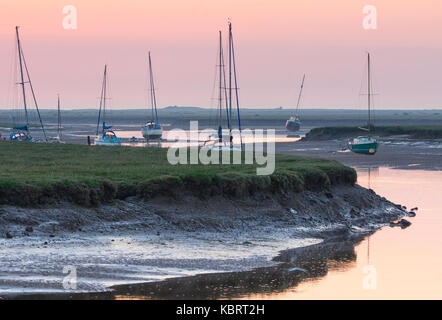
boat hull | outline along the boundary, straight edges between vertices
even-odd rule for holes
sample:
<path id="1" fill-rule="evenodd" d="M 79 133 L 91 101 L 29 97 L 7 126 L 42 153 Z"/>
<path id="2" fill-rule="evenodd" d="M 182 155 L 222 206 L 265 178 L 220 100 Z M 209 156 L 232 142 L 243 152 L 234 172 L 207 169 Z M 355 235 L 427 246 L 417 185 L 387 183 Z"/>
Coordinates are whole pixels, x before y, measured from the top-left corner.
<path id="1" fill-rule="evenodd" d="M 241 151 L 241 148 L 236 146 L 231 146 L 226 144 L 214 143 L 212 144 L 206 144 L 201 147 L 203 149 L 215 150 L 222 151 Z"/>
<path id="2" fill-rule="evenodd" d="M 64 142 L 59 136 L 55 136 L 57 137 L 50 138 L 48 142 L 52 143 L 56 143 L 65 144 L 65 140 Z"/>
<path id="3" fill-rule="evenodd" d="M 101 138 L 95 138 L 94 143 L 95 141 L 95 145 L 106 146 L 119 146 L 121 145 L 121 141 L 117 138 L 118 139 L 107 140 L 109 139 L 104 139 L 100 137 Z"/>
<path id="4" fill-rule="evenodd" d="M 162 138 L 162 130 L 160 127 L 159 129 L 157 128 L 153 129 L 144 127 L 142 130 L 142 134 L 145 139 L 148 140 L 158 140 Z"/>
<path id="5" fill-rule="evenodd" d="M 376 154 L 376 153 L 378 149 L 378 143 L 376 142 L 372 142 L 368 143 L 359 143 L 361 144 L 355 143 L 349 143 L 348 147 L 350 151 L 354 152 L 355 153 L 365 154 L 372 155 Z"/>
<path id="6" fill-rule="evenodd" d="M 295 132 L 300 130 L 301 124 L 301 122 L 300 121 L 292 120 L 287 120 L 286 125 L 286 127 L 287 131 L 291 132 Z"/>
<path id="7" fill-rule="evenodd" d="M 12 141 L 29 142 L 35 142 L 35 140 L 30 136 L 23 132 L 12 132 L 9 137 L 9 140 Z"/>

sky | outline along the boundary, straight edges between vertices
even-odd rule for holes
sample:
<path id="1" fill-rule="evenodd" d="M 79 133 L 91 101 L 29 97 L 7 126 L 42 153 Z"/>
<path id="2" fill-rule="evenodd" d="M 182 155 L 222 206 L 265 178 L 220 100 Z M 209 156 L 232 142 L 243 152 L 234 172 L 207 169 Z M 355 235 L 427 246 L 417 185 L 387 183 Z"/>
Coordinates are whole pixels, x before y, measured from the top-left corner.
<path id="1" fill-rule="evenodd" d="M 12 69 L 15 59 L 15 25 L 20 26 L 21 41 L 40 108 L 55 108 L 57 93 L 61 94 L 63 108 L 97 108 L 104 64 L 108 65 L 111 106 L 116 109 L 147 107 L 148 103 L 148 86 L 147 53 L 151 51 L 159 108 L 169 105 L 215 107 L 213 92 L 219 29 L 227 36 L 227 20 L 232 21 L 237 62 L 240 102 L 243 107 L 266 108 L 295 106 L 302 74 L 307 74 L 302 105 L 306 108 L 364 108 L 366 98 L 360 94 L 365 74 L 367 50 L 372 54 L 375 103 L 378 108 L 410 108 L 419 109 L 442 108 L 442 1 L 435 0 L 222 0 L 0 0 L 0 108 L 6 108 L 13 104 L 15 87 Z M 377 11 L 377 27 L 369 30 L 363 28 L 363 7 L 373 5 Z M 65 29 L 63 7 L 73 4 L 77 11 L 77 30 Z"/>

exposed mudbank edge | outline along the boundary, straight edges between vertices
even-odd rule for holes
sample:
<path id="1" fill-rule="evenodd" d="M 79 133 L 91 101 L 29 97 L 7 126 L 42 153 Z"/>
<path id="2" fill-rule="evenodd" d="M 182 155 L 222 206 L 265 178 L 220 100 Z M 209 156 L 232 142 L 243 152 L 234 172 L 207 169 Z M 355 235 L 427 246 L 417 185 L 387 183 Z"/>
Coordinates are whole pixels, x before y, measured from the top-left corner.
<path id="1" fill-rule="evenodd" d="M 375 126 L 371 125 L 371 133 L 376 136 L 383 137 L 391 137 L 400 136 L 415 140 L 427 140 L 442 139 L 442 126 Z M 330 126 L 326 127 L 319 127 L 311 129 L 302 139 L 304 141 L 318 141 L 340 139 L 363 135 L 363 131 L 357 126 Z"/>
<path id="2" fill-rule="evenodd" d="M 68 237 L 70 232 L 85 232 L 89 235 L 118 232 L 130 233 L 157 232 L 166 233 L 181 232 L 189 235 L 202 229 L 208 232 L 235 232 L 244 233 L 252 237 L 263 230 L 274 233 L 292 231 L 293 237 L 316 237 L 324 240 L 320 244 L 282 251 L 273 260 L 280 264 L 275 267 L 259 268 L 241 274 L 244 284 L 244 290 L 248 290 L 245 280 L 263 271 L 272 276 L 289 280 L 290 285 L 296 284 L 307 276 L 300 272 L 287 272 L 289 267 L 299 267 L 309 271 L 308 265 L 322 262 L 338 252 L 342 246 L 351 248 L 366 235 L 408 214 L 402 206 L 393 203 L 367 189 L 356 186 L 336 186 L 328 190 L 319 191 L 289 192 L 285 195 L 266 193 L 255 194 L 253 199 L 234 200 L 218 197 L 208 200 L 199 199 L 190 194 L 183 194 L 181 198 L 171 202 L 169 197 L 157 198 L 147 202 L 135 198 L 92 209 L 68 205 L 62 206 L 32 209 L 8 206 L 0 206 L 0 232 L 5 233 L 4 226 L 8 226 L 11 236 L 28 236 L 27 227 L 33 227 L 32 236 L 39 236 L 50 243 L 48 236 L 61 237 Z M 210 281 L 210 287 L 223 286 L 223 282 L 232 283 L 236 280 L 235 272 L 226 272 L 222 276 L 202 275 L 163 280 L 158 282 L 113 286 L 107 291 L 99 293 L 27 294 L 3 296 L 6 298 L 67 299 L 112 299 L 118 294 L 129 295 L 140 290 L 149 296 L 148 292 L 157 292 L 152 298 L 163 298 L 171 283 L 190 285 L 191 288 L 197 288 L 202 281 Z M 210 298 L 222 298 L 222 293 L 214 293 Z M 193 297 L 191 289 L 183 298 Z M 129 223 L 121 224 L 122 220 Z"/>
<path id="3" fill-rule="evenodd" d="M 255 227 L 296 228 L 297 234 L 306 233 L 321 238 L 332 230 L 343 228 L 371 228 L 377 224 L 387 224 L 407 214 L 404 207 L 391 202 L 372 191 L 356 185 L 352 186 L 341 185 L 325 190 L 297 192 L 291 191 L 283 193 L 258 192 L 249 197 L 232 199 L 221 196 L 216 196 L 209 198 L 200 198 L 189 192 L 184 192 L 178 197 L 162 196 L 147 201 L 134 197 L 93 208 L 87 208 L 67 203 L 31 208 L 4 205 L 0 206 L 0 237 L 7 238 L 17 237 L 57 235 L 64 236 L 72 232 L 84 232 L 94 234 L 110 234 L 115 231 L 132 233 L 145 232 L 193 232 L 202 230 L 206 232 L 223 232 L 227 230 L 240 232 Z"/>

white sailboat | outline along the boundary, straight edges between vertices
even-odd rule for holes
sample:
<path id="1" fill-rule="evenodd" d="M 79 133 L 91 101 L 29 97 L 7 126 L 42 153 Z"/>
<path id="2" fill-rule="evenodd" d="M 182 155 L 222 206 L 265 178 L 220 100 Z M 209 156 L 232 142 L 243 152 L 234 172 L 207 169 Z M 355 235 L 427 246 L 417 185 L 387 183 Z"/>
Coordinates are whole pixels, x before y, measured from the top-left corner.
<path id="1" fill-rule="evenodd" d="M 149 66 L 150 86 L 151 108 L 152 112 L 152 116 L 151 120 L 146 123 L 142 128 L 142 134 L 144 138 L 148 141 L 155 140 L 160 140 L 162 137 L 162 129 L 159 123 L 158 118 L 158 114 L 156 102 L 155 88 L 152 68 L 151 57 L 150 51 L 148 55 Z"/>
<path id="2" fill-rule="evenodd" d="M 60 96 L 58 93 L 57 98 L 57 120 L 58 118 L 57 125 L 57 136 L 50 139 L 50 142 L 57 143 L 65 143 L 62 139 L 62 130 L 61 119 L 60 100 Z"/>

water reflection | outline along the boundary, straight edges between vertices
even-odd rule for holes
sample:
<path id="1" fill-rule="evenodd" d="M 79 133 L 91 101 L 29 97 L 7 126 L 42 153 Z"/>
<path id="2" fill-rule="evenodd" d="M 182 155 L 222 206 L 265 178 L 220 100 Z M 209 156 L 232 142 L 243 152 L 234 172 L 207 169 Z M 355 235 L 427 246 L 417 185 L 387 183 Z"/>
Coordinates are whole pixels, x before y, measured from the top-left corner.
<path id="1" fill-rule="evenodd" d="M 372 189 L 371 186 L 371 182 L 372 178 L 375 179 L 380 176 L 379 175 L 379 171 L 380 173 L 379 167 L 356 167 L 355 169 L 357 170 L 358 174 L 358 184 L 368 189 Z"/>
<path id="2" fill-rule="evenodd" d="M 302 281 L 306 279 L 313 279 L 326 275 L 330 268 L 345 270 L 355 262 L 356 256 L 352 242 L 343 241 L 331 243 L 314 245 L 307 248 L 299 248 L 286 251 L 275 259 L 283 263 L 276 267 L 262 268 L 247 272 L 211 274 L 201 275 L 192 277 L 171 279 L 156 283 L 150 283 L 142 285 L 133 285 L 116 287 L 114 298 L 121 299 L 127 296 L 150 299 L 219 299 L 246 298 L 252 295 L 270 296 L 276 293 L 286 292 L 293 289 Z"/>
<path id="3" fill-rule="evenodd" d="M 440 202 L 440 191 L 442 187 L 442 171 L 404 170 L 382 168 L 358 169 L 358 184 L 366 187 L 370 186 L 375 192 L 396 203 L 404 205 L 410 208 L 419 207 L 416 218 L 406 218 L 412 222 L 412 226 L 404 230 L 397 228 L 385 227 L 360 243 L 355 249 L 357 257 L 352 266 L 343 271 L 329 269 L 329 273 L 318 281 L 306 281 L 299 284 L 295 291 L 290 292 L 276 293 L 271 296 L 275 299 L 442 299 L 442 293 L 440 289 L 442 285 L 442 239 L 440 232 L 442 225 L 442 208 Z M 364 288 L 368 268 L 375 271 L 376 285 L 372 288 Z M 247 298 L 259 298 L 252 295 Z"/>
<path id="4" fill-rule="evenodd" d="M 259 296 L 268 298 L 275 294 L 293 291 L 299 283 L 306 280 L 326 276 L 330 270 L 346 270 L 352 267 L 356 259 L 355 249 L 352 241 L 343 240 L 338 242 L 322 243 L 312 246 L 285 251 L 274 259 L 282 263 L 277 266 L 261 268 L 246 272 L 235 272 L 197 275 L 188 277 L 174 278 L 158 282 L 114 286 L 112 291 L 103 293 L 55 294 L 33 296 L 28 294 L 27 299 L 73 298 L 80 299 L 221 299 L 244 298 Z"/>
<path id="5" fill-rule="evenodd" d="M 187 142 L 180 142 L 176 141 L 175 137 L 172 133 L 172 139 L 168 138 L 169 131 L 164 131 L 162 140 L 146 142 L 142 135 L 140 130 L 120 130 L 122 131 L 115 130 L 116 135 L 120 138 L 123 146 L 144 147 L 148 147 L 153 146 L 165 148 L 174 147 L 182 148 L 187 147 L 195 147 L 202 146 L 207 139 L 209 135 L 208 131 L 181 130 L 187 135 Z M 265 130 L 262 136 L 244 135 L 242 137 L 244 144 L 257 143 L 264 143 L 273 142 L 267 135 Z M 300 140 L 302 136 L 288 136 L 286 132 L 282 131 L 276 131 L 274 143 L 289 142 L 295 142 Z M 239 143 L 239 136 L 234 136 L 234 144 Z M 88 136 L 87 135 L 77 135 L 80 136 Z M 215 129 L 212 133 L 216 133 Z"/>

